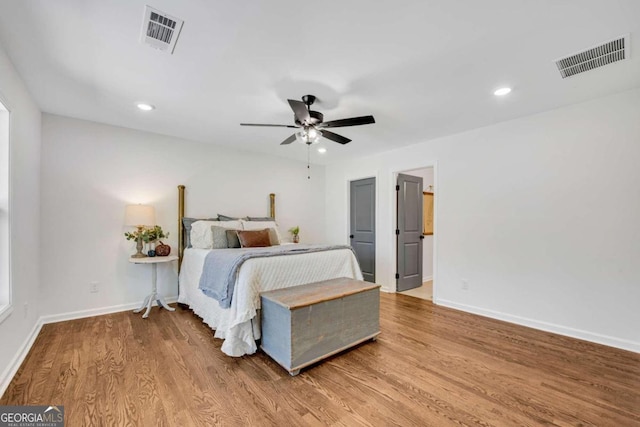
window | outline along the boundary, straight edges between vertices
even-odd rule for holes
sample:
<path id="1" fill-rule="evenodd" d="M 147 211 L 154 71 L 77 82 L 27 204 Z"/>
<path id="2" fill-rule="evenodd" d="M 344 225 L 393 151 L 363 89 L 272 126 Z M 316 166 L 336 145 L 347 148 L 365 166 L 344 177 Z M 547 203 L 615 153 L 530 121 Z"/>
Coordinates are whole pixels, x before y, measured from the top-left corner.
<path id="1" fill-rule="evenodd" d="M 9 214 L 10 210 L 9 183 L 10 176 L 9 171 L 9 111 L 0 101 L 0 321 L 10 313 L 11 305 L 10 255 L 10 239 Z"/>

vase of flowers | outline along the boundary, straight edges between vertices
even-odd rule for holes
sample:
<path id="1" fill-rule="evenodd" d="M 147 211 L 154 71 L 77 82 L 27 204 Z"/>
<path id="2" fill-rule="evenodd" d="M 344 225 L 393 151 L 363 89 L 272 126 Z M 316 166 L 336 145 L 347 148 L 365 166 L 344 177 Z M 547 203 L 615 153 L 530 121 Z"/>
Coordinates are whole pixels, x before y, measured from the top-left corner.
<path id="1" fill-rule="evenodd" d="M 289 231 L 292 235 L 292 239 L 293 243 L 299 243 L 299 230 L 300 232 L 299 226 L 297 226 L 290 228 Z"/>

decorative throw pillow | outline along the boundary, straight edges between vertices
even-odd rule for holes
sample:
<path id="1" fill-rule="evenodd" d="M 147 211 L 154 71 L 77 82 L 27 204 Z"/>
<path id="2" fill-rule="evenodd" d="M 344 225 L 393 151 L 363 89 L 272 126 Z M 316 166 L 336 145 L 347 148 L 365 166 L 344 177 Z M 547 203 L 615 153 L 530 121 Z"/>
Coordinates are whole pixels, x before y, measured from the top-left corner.
<path id="1" fill-rule="evenodd" d="M 251 247 L 266 247 L 271 246 L 270 241 L 268 229 L 262 230 L 241 230 L 237 231 L 237 235 L 242 248 Z"/>
<path id="2" fill-rule="evenodd" d="M 227 228 L 214 225 L 211 227 L 212 233 L 212 244 L 211 249 L 222 249 L 228 247 L 228 241 L 226 232 L 229 230 Z"/>
<path id="3" fill-rule="evenodd" d="M 210 221 L 200 220 L 192 223 L 191 228 L 190 237 L 190 241 L 191 247 L 198 249 L 210 249 L 212 244 L 212 239 L 211 226 L 220 222 L 216 221 Z"/>
<path id="4" fill-rule="evenodd" d="M 185 243 L 185 247 L 188 248 L 192 247 L 191 240 L 190 238 L 192 225 L 194 222 L 201 221 L 218 221 L 214 218 L 202 219 L 195 218 L 183 217 L 182 221 L 184 232 Z"/>
<path id="5" fill-rule="evenodd" d="M 268 229 L 269 231 L 271 247 L 272 246 L 280 245 L 282 240 L 279 233 L 276 222 L 272 220 L 267 221 L 243 221 L 243 230 L 255 230 Z"/>
<path id="6" fill-rule="evenodd" d="M 230 248 L 240 248 L 241 246 L 238 236 L 237 232 L 242 230 L 231 230 L 227 229 L 226 232 L 227 247 Z"/>

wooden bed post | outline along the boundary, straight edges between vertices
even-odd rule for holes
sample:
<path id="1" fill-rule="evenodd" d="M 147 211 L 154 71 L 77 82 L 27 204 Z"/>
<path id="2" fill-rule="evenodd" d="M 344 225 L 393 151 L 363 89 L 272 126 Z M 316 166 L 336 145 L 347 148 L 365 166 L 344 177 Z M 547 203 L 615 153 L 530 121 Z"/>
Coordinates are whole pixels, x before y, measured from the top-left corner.
<path id="1" fill-rule="evenodd" d="M 178 185 L 178 244 L 179 248 L 178 250 L 179 254 L 178 267 L 178 274 L 180 270 L 184 252 L 184 233 L 182 221 L 184 217 L 184 199 L 185 185 Z"/>
<path id="2" fill-rule="evenodd" d="M 274 219 L 275 219 L 275 193 L 270 193 L 270 217 Z"/>

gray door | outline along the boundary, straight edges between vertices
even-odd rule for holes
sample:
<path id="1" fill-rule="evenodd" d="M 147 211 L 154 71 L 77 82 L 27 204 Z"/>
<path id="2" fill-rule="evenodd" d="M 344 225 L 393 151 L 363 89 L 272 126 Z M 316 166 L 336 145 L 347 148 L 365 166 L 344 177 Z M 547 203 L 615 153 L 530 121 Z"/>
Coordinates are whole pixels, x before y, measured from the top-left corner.
<path id="1" fill-rule="evenodd" d="M 350 182 L 350 241 L 362 270 L 364 280 L 370 282 L 375 282 L 375 177 Z"/>
<path id="2" fill-rule="evenodd" d="M 396 231 L 397 237 L 397 291 L 402 291 L 422 286 L 423 247 L 422 243 L 424 238 L 422 225 L 423 217 L 423 181 L 421 177 L 399 174 L 396 187 L 397 193 L 397 227 Z"/>

